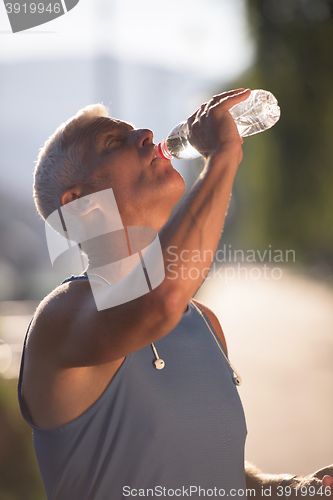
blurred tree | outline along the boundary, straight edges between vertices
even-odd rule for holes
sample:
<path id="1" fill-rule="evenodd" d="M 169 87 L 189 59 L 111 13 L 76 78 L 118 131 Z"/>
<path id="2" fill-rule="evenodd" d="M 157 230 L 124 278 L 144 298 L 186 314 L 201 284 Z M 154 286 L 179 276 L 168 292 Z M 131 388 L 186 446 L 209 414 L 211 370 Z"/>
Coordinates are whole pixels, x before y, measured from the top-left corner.
<path id="1" fill-rule="evenodd" d="M 307 263 L 320 262 L 333 266 L 333 90 L 333 9 L 331 0 L 247 0 L 250 27 L 257 44 L 256 62 L 250 70 L 238 80 L 237 85 L 270 90 L 278 99 L 281 110 L 281 120 L 271 130 L 244 140 L 244 160 L 236 182 L 234 194 L 238 206 L 235 225 L 229 233 L 230 242 L 246 248 L 272 247 L 281 249 L 292 248 L 296 250 L 296 259 Z"/>
<path id="2" fill-rule="evenodd" d="M 0 496 L 1 500 L 43 500 L 46 498 L 33 447 L 31 427 L 25 423 L 21 416 L 18 405 L 16 393 L 17 380 L 6 380 L 0 378 Z"/>

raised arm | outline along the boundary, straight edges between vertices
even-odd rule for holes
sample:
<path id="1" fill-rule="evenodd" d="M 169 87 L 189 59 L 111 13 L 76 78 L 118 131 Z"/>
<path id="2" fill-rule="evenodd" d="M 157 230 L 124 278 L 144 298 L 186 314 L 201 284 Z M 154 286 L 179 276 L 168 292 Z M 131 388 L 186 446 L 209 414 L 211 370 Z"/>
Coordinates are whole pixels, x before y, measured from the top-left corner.
<path id="1" fill-rule="evenodd" d="M 191 141 L 206 159 L 206 164 L 200 176 L 180 205 L 178 209 L 165 225 L 160 232 L 160 237 L 164 254 L 166 269 L 166 277 L 163 287 L 174 298 L 180 309 L 184 307 L 202 283 L 208 272 L 220 238 L 230 197 L 234 179 L 239 164 L 242 158 L 241 139 L 237 131 L 235 123 L 228 111 L 232 106 L 248 97 L 250 90 L 239 93 L 227 93 L 215 97 L 208 103 L 204 105 L 193 115 L 188 120 L 191 132 Z M 200 262 L 186 262 L 182 257 L 184 250 L 191 252 L 195 250 L 200 257 Z M 197 279 L 189 278 L 188 270 L 195 265 L 198 270 Z M 171 252 L 167 250 L 172 248 L 172 258 Z"/>
<path id="2" fill-rule="evenodd" d="M 89 283 L 72 283 L 56 290 L 51 298 L 45 304 L 38 323 L 54 330 L 54 336 L 59 337 L 59 331 L 67 331 L 63 335 L 61 345 L 61 362 L 64 367 L 97 365 L 117 360 L 157 340 L 171 331 L 180 320 L 187 304 L 203 281 L 211 264 L 211 255 L 215 253 L 223 226 L 237 168 L 242 158 L 241 140 L 234 121 L 228 111 L 231 107 L 247 98 L 250 92 L 241 90 L 221 94 L 202 106 L 188 120 L 191 133 L 190 139 L 194 146 L 202 153 L 206 160 L 204 170 L 197 181 L 184 198 L 182 202 L 169 221 L 164 225 L 159 234 L 165 262 L 166 276 L 163 282 L 148 294 L 124 304 L 108 309 L 97 311 L 90 289 Z M 204 257 L 197 262 L 180 262 L 183 250 L 190 251 L 196 250 Z M 177 257 L 171 272 L 169 268 L 170 246 Z M 187 279 L 189 269 L 196 265 L 198 279 Z"/>

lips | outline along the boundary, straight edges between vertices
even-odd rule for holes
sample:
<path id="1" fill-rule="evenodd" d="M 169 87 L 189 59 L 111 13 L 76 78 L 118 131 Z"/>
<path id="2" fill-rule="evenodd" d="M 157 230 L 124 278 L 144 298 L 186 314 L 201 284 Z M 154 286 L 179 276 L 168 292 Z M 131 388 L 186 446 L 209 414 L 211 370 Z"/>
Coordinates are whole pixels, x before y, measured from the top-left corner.
<path id="1" fill-rule="evenodd" d="M 161 143 L 156 145 L 155 144 L 153 151 L 153 156 L 151 164 L 154 160 L 163 160 L 164 162 L 168 162 L 172 167 L 172 165 L 170 160 L 172 158 L 170 155 L 170 159 L 164 155 L 161 149 Z"/>
<path id="2" fill-rule="evenodd" d="M 152 161 L 157 158 L 159 159 L 164 158 L 160 152 L 159 146 L 155 144 L 153 152 L 153 156 Z"/>

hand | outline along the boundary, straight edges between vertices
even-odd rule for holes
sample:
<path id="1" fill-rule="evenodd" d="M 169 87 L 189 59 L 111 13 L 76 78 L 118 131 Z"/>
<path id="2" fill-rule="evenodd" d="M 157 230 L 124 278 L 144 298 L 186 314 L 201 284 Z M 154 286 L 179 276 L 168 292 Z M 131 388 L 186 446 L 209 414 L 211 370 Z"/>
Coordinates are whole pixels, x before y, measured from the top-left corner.
<path id="1" fill-rule="evenodd" d="M 240 152 L 240 162 L 241 158 L 241 145 L 243 141 L 240 137 L 235 123 L 229 112 L 232 107 L 242 101 L 248 98 L 250 94 L 250 90 L 239 89 L 220 94 L 215 96 L 208 102 L 203 104 L 187 121 L 189 127 L 191 144 L 206 158 L 216 152 L 224 150 L 229 147 L 237 148 Z"/>
<path id="2" fill-rule="evenodd" d="M 321 480 L 323 488 L 324 490 L 327 486 L 331 488 L 331 493 L 329 498 L 333 499 L 333 465 L 332 465 L 325 467 L 317 471 L 309 477 L 313 477 L 317 479 Z M 322 498 L 328 498 L 324 496 L 323 496 Z"/>

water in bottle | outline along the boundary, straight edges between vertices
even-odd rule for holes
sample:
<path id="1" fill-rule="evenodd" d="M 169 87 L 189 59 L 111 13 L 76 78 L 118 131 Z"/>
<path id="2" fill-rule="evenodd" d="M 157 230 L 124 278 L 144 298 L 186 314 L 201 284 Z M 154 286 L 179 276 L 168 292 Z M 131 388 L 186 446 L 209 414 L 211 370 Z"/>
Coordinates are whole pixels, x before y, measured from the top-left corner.
<path id="1" fill-rule="evenodd" d="M 280 109 L 276 98 L 270 92 L 263 90 L 253 90 L 248 99 L 237 104 L 229 110 L 236 123 L 240 136 L 245 137 L 261 132 L 270 128 L 280 119 Z M 173 157 L 181 159 L 191 159 L 199 157 L 200 153 L 189 143 L 189 130 L 187 122 L 182 122 L 171 131 L 166 139 L 159 144 L 159 150 L 162 156 L 168 159 Z"/>

